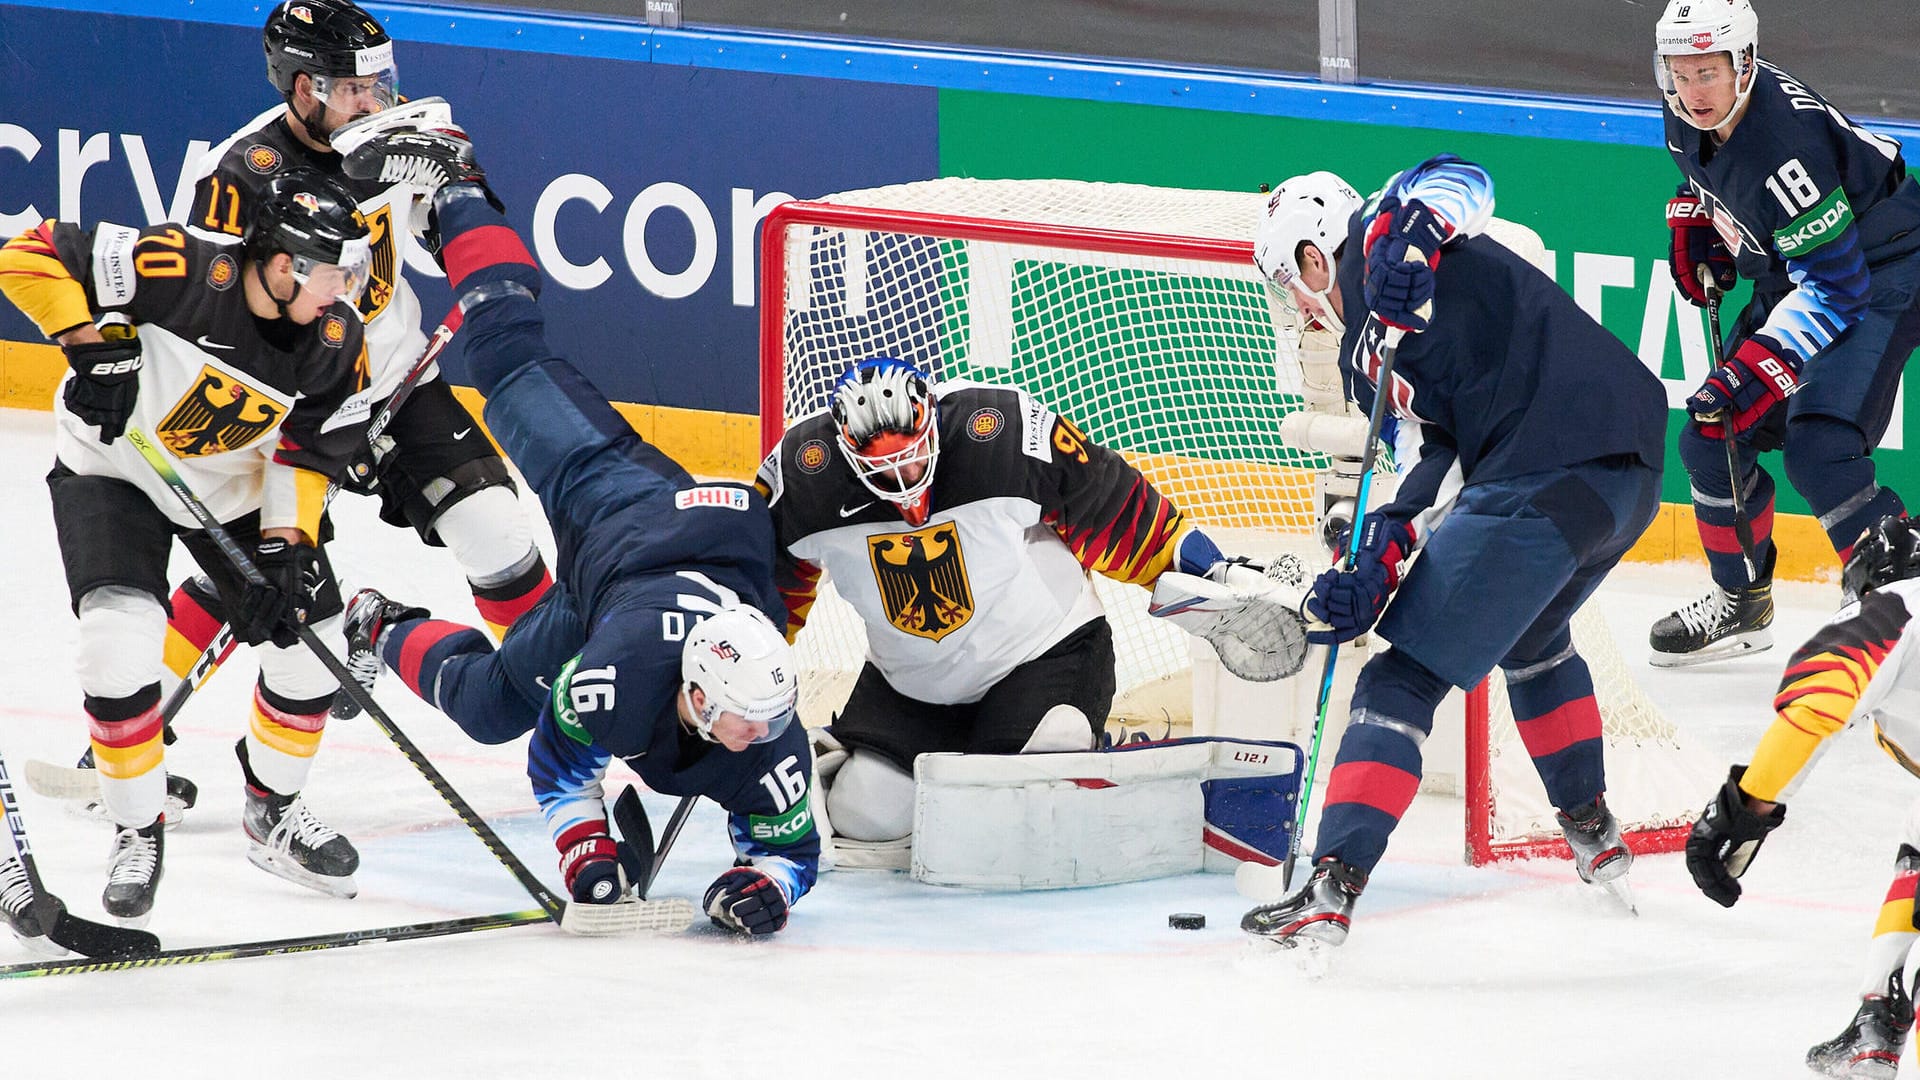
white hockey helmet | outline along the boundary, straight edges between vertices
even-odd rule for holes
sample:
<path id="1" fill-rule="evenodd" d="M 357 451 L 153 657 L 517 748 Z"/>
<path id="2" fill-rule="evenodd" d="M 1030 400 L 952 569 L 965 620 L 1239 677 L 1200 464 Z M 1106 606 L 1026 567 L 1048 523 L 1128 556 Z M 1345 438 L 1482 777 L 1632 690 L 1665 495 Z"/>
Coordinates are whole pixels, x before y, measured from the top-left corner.
<path id="1" fill-rule="evenodd" d="M 682 655 L 683 699 L 699 736 L 713 742 L 712 728 L 723 712 L 732 712 L 750 722 L 766 724 L 765 732 L 751 741 L 761 743 L 775 740 L 793 720 L 797 693 L 797 676 L 793 651 L 780 630 L 758 609 L 744 605 L 729 606 L 699 622 L 685 637 Z M 697 685 L 704 692 L 704 705 L 696 710 L 692 704 L 691 689 Z"/>
<path id="2" fill-rule="evenodd" d="M 1301 282 L 1297 254 L 1301 243 L 1312 243 L 1324 257 L 1331 275 L 1336 266 L 1335 257 L 1344 243 L 1351 217 L 1363 208 L 1364 200 L 1353 187 L 1332 172 L 1319 171 L 1289 178 L 1273 190 L 1254 237 L 1254 262 L 1270 286 L 1291 311 L 1300 309 L 1296 292 L 1316 302 L 1322 313 L 1317 320 L 1336 335 L 1344 332 L 1344 325 L 1327 296 L 1328 289 L 1312 291 Z"/>
<path id="3" fill-rule="evenodd" d="M 837 445 L 864 487 L 880 498 L 898 505 L 909 524 L 922 525 L 928 517 L 930 491 L 938 452 L 937 400 L 927 379 L 914 365 L 892 357 L 877 357 L 855 363 L 835 384 L 830 409 L 838 431 Z"/>
<path id="4" fill-rule="evenodd" d="M 1739 110 L 1753 87 L 1757 57 L 1757 18 L 1748 0 L 1670 0 L 1656 26 L 1655 75 L 1669 108 L 1687 123 L 1702 130 L 1716 129 Z M 1714 53 L 1727 53 L 1736 82 L 1736 97 L 1727 115 L 1703 125 L 1688 114 L 1681 102 L 1669 64 L 1672 56 L 1705 56 Z"/>

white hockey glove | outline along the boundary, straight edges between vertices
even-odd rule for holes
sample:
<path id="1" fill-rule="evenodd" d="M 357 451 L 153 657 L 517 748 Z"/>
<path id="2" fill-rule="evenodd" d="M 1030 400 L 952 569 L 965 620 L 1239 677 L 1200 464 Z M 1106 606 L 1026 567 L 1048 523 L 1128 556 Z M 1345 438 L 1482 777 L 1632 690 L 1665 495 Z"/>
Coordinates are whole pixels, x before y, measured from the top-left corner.
<path id="1" fill-rule="evenodd" d="M 1204 577 L 1175 572 L 1163 573 L 1155 583 L 1148 614 L 1166 619 L 1211 643 L 1229 673 L 1248 681 L 1269 682 L 1295 675 L 1305 663 L 1309 621 L 1302 613 L 1307 592 L 1305 571 L 1297 558 L 1284 555 L 1263 573 L 1248 563 L 1225 562 L 1218 564 Z"/>

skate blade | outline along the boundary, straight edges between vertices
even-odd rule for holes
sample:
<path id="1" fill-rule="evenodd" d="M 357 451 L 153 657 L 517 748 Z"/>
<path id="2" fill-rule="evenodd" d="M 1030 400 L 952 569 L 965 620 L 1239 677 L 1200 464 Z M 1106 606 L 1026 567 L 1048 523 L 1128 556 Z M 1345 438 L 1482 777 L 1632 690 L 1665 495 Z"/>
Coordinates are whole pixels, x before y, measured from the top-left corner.
<path id="1" fill-rule="evenodd" d="M 314 873 L 293 860 L 254 843 L 248 851 L 248 860 L 257 867 L 275 876 L 336 898 L 351 899 L 357 895 L 357 884 L 351 875 L 344 877 L 330 877 Z"/>
<path id="2" fill-rule="evenodd" d="M 573 903 L 566 904 L 560 924 L 562 931 L 581 936 L 610 936 L 646 931 L 664 933 L 678 933 L 687 929 L 695 919 L 696 911 L 691 901 L 680 898 L 640 900 L 629 898 L 613 904 L 602 905 Z"/>
<path id="3" fill-rule="evenodd" d="M 1660 668 L 1678 668 L 1695 666 L 1769 650 L 1774 644 L 1769 630 L 1761 630 L 1727 638 L 1696 652 L 1686 653 L 1665 653 L 1654 651 L 1649 654 L 1649 665 Z"/>
<path id="4" fill-rule="evenodd" d="M 1258 968 L 1279 967 L 1295 974 L 1308 981 L 1318 981 L 1330 973 L 1335 946 L 1317 939 L 1302 937 L 1276 939 L 1249 933 L 1244 958 L 1249 965 Z"/>
<path id="5" fill-rule="evenodd" d="M 12 933 L 17 941 L 34 954 L 51 959 L 60 959 L 74 956 L 72 952 L 45 935 L 25 935 L 16 930 Z"/>
<path id="6" fill-rule="evenodd" d="M 1623 906 L 1627 913 L 1637 917 L 1638 913 L 1636 899 L 1625 875 L 1612 880 L 1600 883 L 1610 896 Z"/>
<path id="7" fill-rule="evenodd" d="M 137 930 L 145 928 L 151 918 L 151 909 L 149 911 L 136 916 L 122 916 L 109 913 L 109 917 L 112 924 L 123 928 Z"/>
<path id="8" fill-rule="evenodd" d="M 188 806 L 179 799 L 169 795 L 163 802 L 162 821 L 164 829 L 172 830 L 180 823 Z M 118 826 L 107 810 L 103 801 L 97 797 L 80 806 L 71 809 L 79 815 Z"/>

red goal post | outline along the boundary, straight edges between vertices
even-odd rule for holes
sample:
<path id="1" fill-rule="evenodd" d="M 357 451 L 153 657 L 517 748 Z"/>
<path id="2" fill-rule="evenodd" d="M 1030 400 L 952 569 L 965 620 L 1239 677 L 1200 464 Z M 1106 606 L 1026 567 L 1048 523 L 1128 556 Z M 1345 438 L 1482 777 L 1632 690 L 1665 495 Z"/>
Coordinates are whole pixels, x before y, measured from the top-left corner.
<path id="1" fill-rule="evenodd" d="M 776 206 L 762 224 L 760 275 L 761 449 L 770 451 L 790 421 L 825 406 L 825 389 L 851 361 L 882 353 L 912 360 L 937 375 L 1018 384 L 1124 455 L 1231 552 L 1319 551 L 1313 476 L 1327 461 L 1278 441 L 1279 416 L 1299 406 L 1298 370 L 1287 312 L 1272 303 L 1251 261 L 1251 235 L 1265 196 L 1066 181 L 975 181 L 948 179 L 847 193 Z M 1712 782 L 1700 787 L 1703 764 L 1639 690 L 1596 614 L 1576 619 L 1576 641 L 1593 669 L 1607 730 L 1610 800 L 1638 851 L 1675 850 Z M 1568 853 L 1499 692 L 1483 684 L 1464 697 L 1465 753 L 1457 779 L 1465 804 L 1465 856 L 1470 863 Z M 1115 631 L 1121 689 L 1174 683 L 1190 668 L 1185 638 L 1145 617 L 1144 591 L 1095 579 Z M 813 682 L 842 699 L 864 657 L 864 629 L 827 588 L 796 645 Z M 1299 716 L 1275 717 L 1270 737 L 1302 732 Z"/>

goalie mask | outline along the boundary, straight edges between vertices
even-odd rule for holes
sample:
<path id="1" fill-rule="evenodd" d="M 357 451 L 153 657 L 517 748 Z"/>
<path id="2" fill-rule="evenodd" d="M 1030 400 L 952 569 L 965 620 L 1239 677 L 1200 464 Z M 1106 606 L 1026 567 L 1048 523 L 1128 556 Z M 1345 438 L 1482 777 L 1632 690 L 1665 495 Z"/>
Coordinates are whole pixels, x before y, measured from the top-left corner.
<path id="1" fill-rule="evenodd" d="M 729 713 L 759 728 L 748 741 L 761 744 L 778 738 L 795 716 L 797 685 L 793 652 L 781 631 L 760 611 L 748 606 L 727 607 L 697 624 L 686 636 L 682 654 L 682 701 L 696 733 L 707 741 L 718 742 L 713 733 L 714 724 Z M 690 692 L 697 686 L 704 693 L 704 705 L 695 709 Z"/>
<path id="2" fill-rule="evenodd" d="M 1343 246 L 1352 217 L 1363 208 L 1364 201 L 1354 188 L 1332 172 L 1320 171 L 1290 178 L 1274 189 L 1254 236 L 1254 261 L 1269 287 L 1288 309 L 1302 316 L 1303 329 L 1311 329 L 1314 322 L 1336 335 L 1344 334 L 1344 325 L 1328 295 L 1336 274 L 1336 257 Z M 1322 254 L 1329 274 L 1328 286 L 1319 290 L 1308 289 L 1302 280 L 1298 253 L 1303 244 L 1311 244 Z"/>
<path id="3" fill-rule="evenodd" d="M 832 394 L 831 413 L 838 431 L 837 445 L 863 485 L 876 496 L 896 505 L 909 525 L 924 525 L 930 513 L 930 493 L 938 451 L 937 401 L 926 378 L 911 364 L 888 356 L 858 362 L 839 379 Z"/>
<path id="4" fill-rule="evenodd" d="M 368 281 L 371 253 L 368 227 L 351 194 L 337 182 L 310 166 L 299 166 L 274 177 L 261 192 L 243 238 L 243 250 L 266 288 L 265 264 L 273 255 L 284 253 L 292 258 L 292 276 L 301 286 L 329 300 L 357 301 Z M 282 301 L 268 288 L 285 318 L 287 301 Z"/>
<path id="5" fill-rule="evenodd" d="M 1847 602 L 1857 601 L 1870 591 L 1892 582 L 1920 576 L 1920 536 L 1914 523 L 1903 515 L 1893 514 L 1882 518 L 1866 529 L 1855 543 L 1843 567 L 1842 576 L 1843 594 Z"/>
<path id="6" fill-rule="evenodd" d="M 274 7 L 265 24 L 263 38 L 269 78 L 310 135 L 325 144 L 333 131 L 326 123 L 325 110 L 330 108 L 353 119 L 392 107 L 398 99 L 393 42 L 376 18 L 349 0 L 286 0 Z M 317 106 L 305 116 L 295 106 L 296 75 L 308 74 Z"/>
<path id="7" fill-rule="evenodd" d="M 1721 126 L 1740 109 L 1753 88 L 1757 55 L 1757 18 L 1747 0 L 1670 0 L 1656 27 L 1655 75 L 1670 110 L 1690 125 L 1706 132 Z M 1726 113 L 1705 123 L 1694 118 L 1682 102 L 1671 64 L 1674 57 L 1711 55 L 1724 52 L 1731 62 L 1731 75 L 1735 82 L 1735 96 Z"/>

